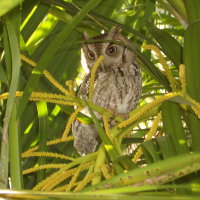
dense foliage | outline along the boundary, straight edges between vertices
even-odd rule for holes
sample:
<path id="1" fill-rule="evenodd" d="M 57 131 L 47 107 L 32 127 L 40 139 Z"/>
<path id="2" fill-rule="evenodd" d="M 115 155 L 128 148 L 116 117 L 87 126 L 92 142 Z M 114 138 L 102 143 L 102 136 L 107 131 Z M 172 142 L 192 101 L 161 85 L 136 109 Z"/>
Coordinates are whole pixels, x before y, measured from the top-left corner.
<path id="1" fill-rule="evenodd" d="M 200 0 L 194 0 L 57 0 L 2 0 L 0 4 L 0 60 L 0 143 L 1 147 L 0 168 L 0 188 L 19 190 L 12 194 L 6 190 L 0 191 L 0 197 L 10 198 L 73 199 L 173 199 L 197 199 L 200 191 L 200 178 L 199 174 L 200 166 L 200 81 L 199 77 L 200 71 L 199 57 L 200 47 Z M 82 36 L 85 31 L 92 37 L 109 30 L 114 26 L 119 27 L 124 35 L 132 41 L 135 47 L 129 47 L 137 56 L 142 70 L 143 84 L 143 90 L 141 99 L 137 108 L 130 113 L 128 120 L 124 120 L 119 116 L 113 116 L 113 113 L 77 97 L 75 91 L 78 87 L 74 81 L 79 85 L 84 74 L 80 62 L 80 53 L 81 45 L 85 42 Z M 98 129 L 102 144 L 96 152 L 80 157 L 73 146 L 73 139 L 70 127 L 75 117 L 83 123 L 95 123 Z M 89 106 L 92 118 L 85 116 L 79 112 L 82 106 Z M 93 110 L 104 114 L 104 123 L 100 123 L 95 116 Z M 114 118 L 119 123 L 111 129 L 107 126 L 109 118 Z M 62 191 L 66 193 L 54 193 Z"/>

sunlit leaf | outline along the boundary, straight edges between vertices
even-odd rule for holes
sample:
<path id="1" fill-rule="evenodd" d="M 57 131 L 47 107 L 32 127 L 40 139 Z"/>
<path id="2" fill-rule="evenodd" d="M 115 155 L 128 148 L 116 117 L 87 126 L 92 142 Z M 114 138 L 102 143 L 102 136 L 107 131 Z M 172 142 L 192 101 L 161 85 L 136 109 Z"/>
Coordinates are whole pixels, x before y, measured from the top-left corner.
<path id="1" fill-rule="evenodd" d="M 5 0 L 7 1 L 1 0 L 0 3 L 0 16 L 4 15 L 5 14 L 16 6 L 22 2 L 22 0 Z"/>

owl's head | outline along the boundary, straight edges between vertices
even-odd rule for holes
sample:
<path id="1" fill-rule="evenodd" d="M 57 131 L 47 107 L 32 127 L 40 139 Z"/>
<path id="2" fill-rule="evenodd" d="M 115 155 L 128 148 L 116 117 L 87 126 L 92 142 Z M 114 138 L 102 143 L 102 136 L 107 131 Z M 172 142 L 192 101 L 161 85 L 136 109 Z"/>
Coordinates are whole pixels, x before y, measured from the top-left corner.
<path id="1" fill-rule="evenodd" d="M 109 42 L 103 41 L 101 42 L 86 43 L 83 45 L 82 52 L 82 64 L 84 68 L 87 72 L 89 72 L 99 56 L 102 55 L 104 56 L 104 60 L 101 64 L 101 70 L 105 71 L 109 71 L 114 70 L 114 68 L 122 67 L 121 68 L 128 66 L 134 62 L 135 58 L 135 57 L 134 53 L 124 46 L 119 45 L 114 43 L 115 42 Z M 84 39 L 87 40 L 91 39 L 94 40 L 109 40 L 121 42 L 130 46 L 131 42 L 126 38 L 122 36 L 119 29 L 115 27 L 115 28 L 112 29 L 107 33 L 91 38 L 85 33 L 84 35 Z"/>

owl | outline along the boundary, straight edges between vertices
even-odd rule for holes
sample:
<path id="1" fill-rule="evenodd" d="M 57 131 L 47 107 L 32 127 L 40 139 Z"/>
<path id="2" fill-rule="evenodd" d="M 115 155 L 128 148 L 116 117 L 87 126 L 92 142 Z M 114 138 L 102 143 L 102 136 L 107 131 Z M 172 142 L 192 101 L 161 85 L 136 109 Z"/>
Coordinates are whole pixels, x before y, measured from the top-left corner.
<path id="1" fill-rule="evenodd" d="M 103 41 L 90 43 L 84 43 L 82 50 L 82 60 L 84 64 L 84 68 L 87 74 L 84 79 L 79 89 L 78 94 L 80 98 L 88 99 L 88 95 L 90 76 L 91 71 L 94 64 L 100 55 L 105 56 L 96 73 L 92 102 L 96 105 L 113 110 L 115 114 L 127 114 L 131 111 L 136 107 L 139 100 L 142 88 L 142 84 L 141 71 L 136 60 L 136 57 L 134 53 L 125 46 L 132 46 L 131 42 L 126 38 L 122 36 L 119 29 L 115 27 L 109 31 L 109 32 L 93 38 L 91 39 L 98 40 L 110 40 L 114 42 Z M 72 132 L 74 136 L 74 146 L 80 155 L 84 155 L 95 151 L 100 141 L 97 130 L 95 124 L 84 124 L 75 119 L 72 125 Z M 117 44 L 116 45 L 114 41 L 122 42 L 126 45 L 122 46 Z M 85 107 L 82 112 L 87 115 L 90 116 L 88 111 Z M 102 116 L 98 113 L 95 113 L 98 119 L 102 121 Z M 86 40 L 90 39 L 86 33 L 83 38 Z"/>

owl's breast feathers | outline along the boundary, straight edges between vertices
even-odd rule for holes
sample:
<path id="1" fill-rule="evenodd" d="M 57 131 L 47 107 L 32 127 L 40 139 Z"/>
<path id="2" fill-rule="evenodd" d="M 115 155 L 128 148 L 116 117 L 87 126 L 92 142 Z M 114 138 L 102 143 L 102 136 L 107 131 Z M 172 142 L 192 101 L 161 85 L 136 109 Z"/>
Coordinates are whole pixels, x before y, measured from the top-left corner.
<path id="1" fill-rule="evenodd" d="M 140 98 L 142 82 L 140 69 L 134 63 L 128 67 L 115 68 L 115 70 L 103 72 L 103 71 L 98 72 L 96 78 L 94 86 L 93 103 L 105 108 L 109 108 L 113 110 L 118 114 L 123 113 L 127 113 L 135 108 Z M 88 97 L 89 75 L 84 79 L 81 88 L 80 95 L 86 98 Z"/>

